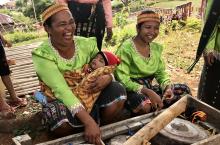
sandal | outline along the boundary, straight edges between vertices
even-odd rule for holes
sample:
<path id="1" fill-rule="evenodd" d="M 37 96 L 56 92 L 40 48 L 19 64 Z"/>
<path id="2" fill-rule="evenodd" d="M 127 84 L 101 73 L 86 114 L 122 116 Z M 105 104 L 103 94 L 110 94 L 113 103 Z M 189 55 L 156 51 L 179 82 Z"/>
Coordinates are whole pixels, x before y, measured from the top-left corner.
<path id="1" fill-rule="evenodd" d="M 16 118 L 16 116 L 14 112 L 16 111 L 11 107 L 7 109 L 0 110 L 0 119 L 12 119 Z"/>
<path id="2" fill-rule="evenodd" d="M 7 102 L 10 106 L 18 108 L 16 107 L 23 107 L 27 106 L 28 103 L 26 98 L 19 98 L 19 100 L 8 100 Z"/>

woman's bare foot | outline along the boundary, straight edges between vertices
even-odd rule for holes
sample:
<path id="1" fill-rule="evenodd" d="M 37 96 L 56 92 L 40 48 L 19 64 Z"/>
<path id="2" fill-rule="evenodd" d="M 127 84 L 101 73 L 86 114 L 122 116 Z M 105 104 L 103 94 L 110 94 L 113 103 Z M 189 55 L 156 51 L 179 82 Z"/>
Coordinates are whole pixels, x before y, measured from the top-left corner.
<path id="1" fill-rule="evenodd" d="M 7 101 L 8 104 L 13 107 L 23 107 L 27 106 L 28 103 L 26 98 L 21 98 L 17 97 L 15 98 L 14 98 L 10 100 Z"/>
<path id="2" fill-rule="evenodd" d="M 0 105 L 0 118 L 3 119 L 12 119 L 16 117 L 15 112 L 15 110 L 10 106 L 6 103 L 4 103 Z"/>

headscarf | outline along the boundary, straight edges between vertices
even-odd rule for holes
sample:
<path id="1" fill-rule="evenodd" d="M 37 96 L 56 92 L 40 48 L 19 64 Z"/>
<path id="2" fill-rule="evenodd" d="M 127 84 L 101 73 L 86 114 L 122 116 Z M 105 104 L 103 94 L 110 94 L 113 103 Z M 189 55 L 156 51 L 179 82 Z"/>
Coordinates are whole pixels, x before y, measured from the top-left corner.
<path id="1" fill-rule="evenodd" d="M 58 12 L 62 11 L 63 10 L 69 10 L 68 6 L 66 5 L 68 4 L 61 3 L 58 3 L 54 4 L 48 7 L 42 14 L 42 21 L 44 25 L 45 21 L 53 15 L 57 13 Z"/>
<path id="2" fill-rule="evenodd" d="M 158 14 L 156 13 L 140 13 L 137 17 L 137 24 L 138 24 L 148 21 L 155 21 L 159 23 L 160 23 L 160 19 Z"/>

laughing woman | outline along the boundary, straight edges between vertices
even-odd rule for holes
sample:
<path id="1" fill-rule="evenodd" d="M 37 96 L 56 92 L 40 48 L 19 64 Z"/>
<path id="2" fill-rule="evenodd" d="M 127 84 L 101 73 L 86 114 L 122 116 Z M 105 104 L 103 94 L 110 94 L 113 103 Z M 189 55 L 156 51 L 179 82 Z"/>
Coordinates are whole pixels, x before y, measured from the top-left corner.
<path id="1" fill-rule="evenodd" d="M 98 126 L 100 117 L 101 122 L 109 123 L 117 114 L 121 110 L 123 106 L 126 93 L 123 87 L 118 82 L 112 82 L 112 75 L 103 75 L 93 79 L 88 88 L 88 92 L 93 93 L 100 91 L 102 91 L 93 108 L 90 114 L 84 109 L 84 107 L 80 101 L 71 90 L 63 76 L 66 71 L 72 71 L 80 69 L 93 58 L 97 54 L 98 50 L 96 43 L 95 38 L 86 38 L 73 36 L 76 26 L 73 18 L 66 4 L 53 4 L 43 12 L 42 17 L 44 27 L 49 37 L 44 43 L 32 52 L 32 56 L 35 69 L 40 80 L 50 88 L 54 94 L 53 99 L 48 99 L 48 103 L 43 106 L 43 117 L 50 130 L 53 133 L 60 136 L 71 134 L 75 128 L 83 125 L 85 138 L 89 143 L 101 144 L 100 138 L 101 134 Z"/>
<path id="2" fill-rule="evenodd" d="M 161 108 L 165 105 L 169 105 L 176 101 L 182 95 L 186 93 L 190 93 L 189 89 L 186 85 L 178 84 L 172 85 L 169 76 L 165 70 L 165 64 L 162 58 L 162 53 L 163 47 L 159 44 L 152 41 L 158 36 L 159 32 L 160 22 L 159 15 L 153 11 L 148 10 L 142 12 L 137 18 L 137 23 L 136 27 L 137 31 L 137 35 L 131 39 L 127 40 L 117 49 L 116 54 L 120 57 L 121 61 L 120 65 L 116 68 L 116 78 L 126 87 L 127 91 L 127 101 L 126 105 L 133 113 L 137 114 L 141 114 L 150 112 L 153 108 L 157 107 Z M 155 78 L 159 84 L 159 87 L 153 86 L 151 81 Z M 163 103 L 162 95 L 166 101 Z"/>

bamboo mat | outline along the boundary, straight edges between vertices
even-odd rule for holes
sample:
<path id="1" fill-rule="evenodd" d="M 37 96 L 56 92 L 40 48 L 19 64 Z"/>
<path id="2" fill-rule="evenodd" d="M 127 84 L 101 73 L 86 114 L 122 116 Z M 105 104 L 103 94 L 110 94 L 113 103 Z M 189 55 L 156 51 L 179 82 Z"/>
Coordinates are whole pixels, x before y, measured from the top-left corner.
<path id="1" fill-rule="evenodd" d="M 12 59 L 16 61 L 16 64 L 10 66 L 10 70 L 12 71 L 11 76 L 12 82 L 14 86 L 14 88 L 18 96 L 21 96 L 33 93 L 34 92 L 40 88 L 39 86 L 39 82 L 34 69 L 33 66 L 33 64 L 31 56 L 31 51 L 35 48 L 39 46 L 42 42 L 38 42 L 27 45 L 9 48 L 5 48 L 7 59 Z M 9 95 L 6 89 L 6 96 L 10 96 Z"/>

